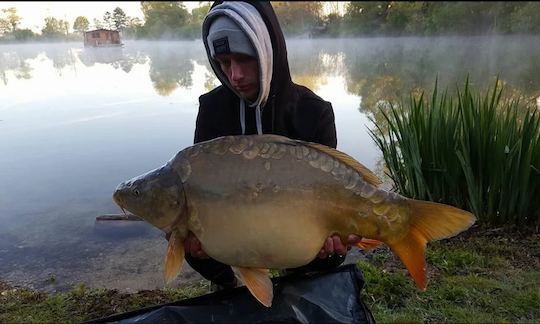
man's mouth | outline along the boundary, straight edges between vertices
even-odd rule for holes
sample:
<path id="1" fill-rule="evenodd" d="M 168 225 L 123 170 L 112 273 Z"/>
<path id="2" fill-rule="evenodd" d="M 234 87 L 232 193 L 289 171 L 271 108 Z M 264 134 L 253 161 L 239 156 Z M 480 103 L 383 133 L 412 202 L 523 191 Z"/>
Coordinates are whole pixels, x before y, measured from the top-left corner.
<path id="1" fill-rule="evenodd" d="M 246 86 L 236 86 L 236 89 L 240 92 L 244 92 L 248 91 L 251 87 L 248 85 L 244 85 Z"/>

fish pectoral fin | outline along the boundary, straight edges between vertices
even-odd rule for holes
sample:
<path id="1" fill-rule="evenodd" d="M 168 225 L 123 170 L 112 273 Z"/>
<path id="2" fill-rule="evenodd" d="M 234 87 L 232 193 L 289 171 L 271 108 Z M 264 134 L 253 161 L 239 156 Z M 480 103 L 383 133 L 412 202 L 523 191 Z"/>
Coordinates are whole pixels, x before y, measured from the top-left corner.
<path id="1" fill-rule="evenodd" d="M 240 277 L 242 281 L 255 298 L 265 306 L 269 308 L 272 304 L 273 294 L 273 285 L 270 279 L 268 269 L 248 268 L 237 267 Z"/>
<path id="2" fill-rule="evenodd" d="M 362 238 L 360 242 L 356 243 L 356 246 L 365 251 L 368 251 L 373 249 L 382 244 L 382 242 L 377 240 Z"/>
<path id="3" fill-rule="evenodd" d="M 173 281 L 180 272 L 183 263 L 184 257 L 184 252 L 183 239 L 178 232 L 173 232 L 169 240 L 167 252 L 165 259 L 165 266 L 164 273 L 166 284 L 168 284 Z"/>

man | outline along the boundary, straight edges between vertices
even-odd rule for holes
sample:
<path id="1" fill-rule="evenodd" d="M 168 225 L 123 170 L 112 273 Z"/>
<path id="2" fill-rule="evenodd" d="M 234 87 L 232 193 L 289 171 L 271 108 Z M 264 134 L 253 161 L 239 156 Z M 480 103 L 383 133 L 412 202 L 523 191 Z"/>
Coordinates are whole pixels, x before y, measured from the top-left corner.
<path id="1" fill-rule="evenodd" d="M 307 88 L 293 83 L 290 75 L 284 36 L 270 2 L 227 2 L 217 1 L 212 6 L 203 23 L 202 37 L 211 66 L 222 85 L 199 98 L 200 104 L 196 125 L 194 142 L 196 143 L 227 135 L 276 134 L 296 139 L 323 144 L 335 148 L 337 144 L 334 116 L 331 104 L 323 100 Z M 233 287 L 237 284 L 231 267 L 208 257 L 201 248 L 200 243 L 191 232 L 184 243 L 186 261 L 204 277 L 222 288 Z M 328 269 L 339 266 L 344 260 L 348 247 L 335 235 L 327 239 L 318 256 L 309 264 L 290 271 L 307 271 Z M 348 245 L 354 244 L 361 239 L 351 234 Z"/>

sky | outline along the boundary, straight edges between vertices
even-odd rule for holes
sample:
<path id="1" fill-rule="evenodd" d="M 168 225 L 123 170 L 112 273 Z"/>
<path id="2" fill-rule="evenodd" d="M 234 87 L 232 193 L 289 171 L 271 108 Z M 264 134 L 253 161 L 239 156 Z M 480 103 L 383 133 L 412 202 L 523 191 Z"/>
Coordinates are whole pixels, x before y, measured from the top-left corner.
<path id="1" fill-rule="evenodd" d="M 15 7 L 18 15 L 22 18 L 19 28 L 23 29 L 28 28 L 35 32 L 40 32 L 44 25 L 44 18 L 50 16 L 68 21 L 70 28 L 71 28 L 76 17 L 81 16 L 85 16 L 89 21 L 92 27 L 94 18 L 102 20 L 103 16 L 106 11 L 112 12 L 116 7 L 120 7 L 126 14 L 127 16 L 143 18 L 143 14 L 140 8 L 140 1 L 38 1 L 0 1 L 0 10 Z M 338 2 L 333 1 L 325 3 L 325 10 L 336 10 L 343 11 L 346 2 Z M 183 1 L 189 12 L 194 8 L 198 7 L 203 1 Z"/>
<path id="2" fill-rule="evenodd" d="M 40 32 L 44 25 L 44 21 L 45 17 L 50 16 L 60 19 L 67 20 L 71 28 L 76 17 L 81 16 L 87 17 L 92 26 L 94 18 L 102 20 L 105 12 L 108 11 L 112 12 L 118 6 L 125 12 L 127 16 L 143 18 L 143 14 L 140 8 L 140 1 L 43 1 L 38 2 L 30 1 L 0 1 L 0 10 L 15 7 L 18 15 L 22 18 L 19 28 L 23 29 L 28 28 L 35 32 Z M 184 3 L 189 11 L 194 8 L 199 6 L 200 1 L 186 1 Z"/>

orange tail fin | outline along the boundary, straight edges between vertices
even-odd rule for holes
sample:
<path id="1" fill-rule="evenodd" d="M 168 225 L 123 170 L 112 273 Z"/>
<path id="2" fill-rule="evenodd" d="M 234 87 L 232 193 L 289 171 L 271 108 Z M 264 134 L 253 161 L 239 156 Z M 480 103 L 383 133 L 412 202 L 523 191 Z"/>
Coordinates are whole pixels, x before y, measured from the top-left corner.
<path id="1" fill-rule="evenodd" d="M 400 258 L 408 270 L 416 284 L 420 289 L 425 290 L 427 282 L 426 273 L 425 252 L 426 242 L 451 237 L 469 228 L 476 220 L 473 214 L 455 207 L 437 203 L 417 200 L 408 200 L 411 210 L 411 226 L 409 231 L 405 237 L 396 242 L 387 243 L 390 247 Z"/>

